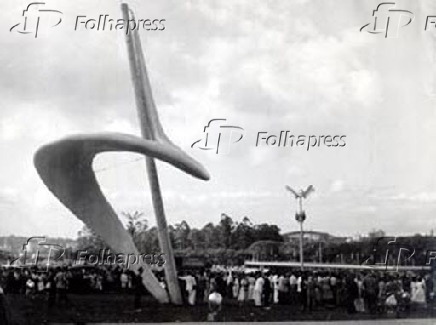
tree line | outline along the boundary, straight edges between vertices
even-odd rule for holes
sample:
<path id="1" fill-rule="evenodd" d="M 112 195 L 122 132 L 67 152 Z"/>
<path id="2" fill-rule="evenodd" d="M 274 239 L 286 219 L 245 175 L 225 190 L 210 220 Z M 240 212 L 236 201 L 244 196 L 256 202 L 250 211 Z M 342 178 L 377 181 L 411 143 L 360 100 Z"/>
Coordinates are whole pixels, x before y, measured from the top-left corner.
<path id="1" fill-rule="evenodd" d="M 193 227 L 185 220 L 168 227 L 170 239 L 173 247 L 176 251 L 198 251 L 219 249 L 232 250 L 245 250 L 250 247 L 253 243 L 260 241 L 268 241 L 283 242 L 283 237 L 278 226 L 265 223 L 255 224 L 246 216 L 239 221 L 235 221 L 231 216 L 223 213 L 219 222 L 215 223 L 210 222 L 201 228 Z M 132 237 L 139 252 L 160 252 L 157 226 L 150 227 L 147 219 L 142 212 L 136 211 L 132 213 L 123 213 L 122 218 L 125 222 L 125 227 Z M 78 249 L 87 249 L 89 253 L 94 250 L 98 250 L 105 247 L 105 243 L 100 239 L 88 228 L 85 225 L 82 230 L 78 232 Z"/>

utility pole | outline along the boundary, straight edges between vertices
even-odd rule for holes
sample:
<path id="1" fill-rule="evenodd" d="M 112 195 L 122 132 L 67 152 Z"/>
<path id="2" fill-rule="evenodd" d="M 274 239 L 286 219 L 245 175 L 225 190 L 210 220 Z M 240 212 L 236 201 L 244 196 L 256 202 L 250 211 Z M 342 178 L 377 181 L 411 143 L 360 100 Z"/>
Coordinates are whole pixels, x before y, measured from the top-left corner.
<path id="1" fill-rule="evenodd" d="M 301 190 L 298 192 L 291 188 L 290 186 L 286 185 L 285 188 L 287 190 L 293 194 L 298 203 L 298 207 L 295 216 L 295 218 L 300 225 L 300 267 L 303 272 L 304 268 L 304 262 L 303 241 L 304 235 L 303 226 L 303 222 L 304 222 L 306 218 L 306 214 L 304 210 L 303 209 L 303 199 L 306 199 L 307 197 L 314 189 L 313 185 L 309 185 L 306 190 Z"/>

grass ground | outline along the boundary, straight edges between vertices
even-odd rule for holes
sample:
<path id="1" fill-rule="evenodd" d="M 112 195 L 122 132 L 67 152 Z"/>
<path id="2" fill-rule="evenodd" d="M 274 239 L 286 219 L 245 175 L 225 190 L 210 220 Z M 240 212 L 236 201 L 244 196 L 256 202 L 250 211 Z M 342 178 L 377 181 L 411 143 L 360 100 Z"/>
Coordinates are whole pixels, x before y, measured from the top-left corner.
<path id="1" fill-rule="evenodd" d="M 160 305 L 156 303 L 149 297 L 142 297 L 142 311 L 135 311 L 133 307 L 134 303 L 133 296 L 128 294 L 91 294 L 87 295 L 68 295 L 69 303 L 56 304 L 53 308 L 49 308 L 45 297 L 41 296 L 31 299 L 21 295 L 5 295 L 5 305 L 11 324 L 76 323 L 99 322 L 105 323 L 160 322 L 203 322 L 208 320 L 208 305 L 193 306 L 182 306 Z M 396 319 L 396 314 L 370 315 L 365 313 L 349 315 L 345 310 L 339 308 L 335 309 L 321 308 L 312 312 L 302 312 L 290 306 L 274 306 L 269 309 L 261 308 L 250 305 L 240 307 L 235 301 L 225 302 L 216 321 L 250 322 L 295 321 L 317 321 L 381 319 Z M 430 306 L 426 309 L 412 310 L 409 315 L 400 315 L 402 319 L 425 318 L 436 318 L 436 306 Z"/>

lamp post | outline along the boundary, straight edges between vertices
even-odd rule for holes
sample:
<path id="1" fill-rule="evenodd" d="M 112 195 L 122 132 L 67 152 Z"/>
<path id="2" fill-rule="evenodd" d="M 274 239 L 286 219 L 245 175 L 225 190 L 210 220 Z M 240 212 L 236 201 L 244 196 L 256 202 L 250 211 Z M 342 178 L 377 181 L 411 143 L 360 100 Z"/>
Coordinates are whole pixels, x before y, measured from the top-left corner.
<path id="1" fill-rule="evenodd" d="M 295 219 L 299 222 L 300 226 L 300 265 L 302 272 L 304 268 L 303 239 L 303 222 L 305 221 L 306 217 L 305 211 L 303 209 L 303 199 L 306 199 L 307 197 L 314 189 L 313 185 L 309 185 L 306 190 L 301 190 L 298 192 L 291 188 L 290 186 L 286 185 L 285 188 L 287 190 L 293 194 L 295 198 L 298 202 L 298 207 L 295 215 Z"/>

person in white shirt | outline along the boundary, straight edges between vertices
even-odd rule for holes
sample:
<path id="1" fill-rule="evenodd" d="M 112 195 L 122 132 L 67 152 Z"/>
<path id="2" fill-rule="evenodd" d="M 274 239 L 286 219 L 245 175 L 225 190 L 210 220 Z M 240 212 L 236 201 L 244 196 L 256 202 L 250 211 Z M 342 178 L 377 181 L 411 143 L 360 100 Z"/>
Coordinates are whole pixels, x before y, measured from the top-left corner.
<path id="1" fill-rule="evenodd" d="M 245 276 L 242 276 L 240 282 L 238 298 L 238 302 L 241 304 L 244 304 L 247 299 L 248 295 L 248 281 Z"/>
<path id="2" fill-rule="evenodd" d="M 271 278 L 270 280 L 272 284 L 273 288 L 273 302 L 274 304 L 278 304 L 278 275 L 276 274 L 274 274 Z"/>
<path id="3" fill-rule="evenodd" d="M 248 278 L 248 300 L 254 300 L 254 293 L 255 281 L 256 281 L 255 277 L 251 274 Z"/>
<path id="4" fill-rule="evenodd" d="M 300 275 L 297 280 L 297 292 L 300 293 L 302 292 L 302 278 Z"/>
<path id="5" fill-rule="evenodd" d="M 298 303 L 303 310 L 305 305 L 305 300 L 306 296 L 303 292 L 302 289 L 303 283 L 302 275 L 300 275 L 297 277 L 296 290 L 296 294 Z"/>
<path id="6" fill-rule="evenodd" d="M 182 277 L 179 278 L 185 281 L 186 285 L 186 291 L 188 294 L 188 301 L 189 305 L 195 305 L 196 297 L 196 279 L 190 273 L 186 276 Z"/>
<path id="7" fill-rule="evenodd" d="M 221 294 L 216 291 L 216 287 L 213 283 L 210 288 L 210 293 L 208 299 L 209 304 L 209 308 L 208 321 L 215 321 L 218 319 L 216 319 L 221 309 L 222 299 L 222 298 Z"/>
<path id="8" fill-rule="evenodd" d="M 126 291 L 129 278 L 125 270 L 121 275 L 120 277 L 121 287 L 123 291 Z"/>
<path id="9" fill-rule="evenodd" d="M 37 291 L 38 293 L 42 293 L 44 289 L 44 280 L 42 275 L 39 275 L 37 278 Z"/>
<path id="10" fill-rule="evenodd" d="M 338 304 L 337 297 L 337 279 L 333 274 L 330 278 L 330 286 L 332 291 L 333 297 L 333 302 L 335 305 Z"/>
<path id="11" fill-rule="evenodd" d="M 289 279 L 290 285 L 290 300 L 291 304 L 296 304 L 298 299 L 297 296 L 297 277 L 292 273 Z"/>
<path id="12" fill-rule="evenodd" d="M 232 289 L 232 295 L 234 299 L 237 299 L 238 297 L 239 290 L 239 286 L 240 286 L 238 277 L 234 277 Z"/>
<path id="13" fill-rule="evenodd" d="M 412 303 L 417 304 L 421 304 L 425 305 L 426 303 L 426 285 L 424 280 L 420 277 L 418 277 L 417 281 L 411 283 L 411 299 Z"/>
<path id="14" fill-rule="evenodd" d="M 259 274 L 258 273 L 255 283 L 254 290 L 254 294 L 255 306 L 262 306 L 262 296 L 264 281 L 263 277 Z"/>
<path id="15" fill-rule="evenodd" d="M 278 279 L 278 293 L 279 299 L 278 297 L 279 303 L 280 305 L 284 304 L 286 299 L 285 294 L 286 294 L 285 281 L 285 277 L 281 274 Z"/>

